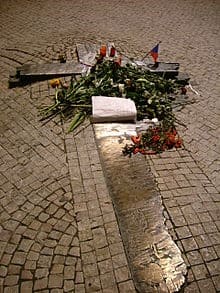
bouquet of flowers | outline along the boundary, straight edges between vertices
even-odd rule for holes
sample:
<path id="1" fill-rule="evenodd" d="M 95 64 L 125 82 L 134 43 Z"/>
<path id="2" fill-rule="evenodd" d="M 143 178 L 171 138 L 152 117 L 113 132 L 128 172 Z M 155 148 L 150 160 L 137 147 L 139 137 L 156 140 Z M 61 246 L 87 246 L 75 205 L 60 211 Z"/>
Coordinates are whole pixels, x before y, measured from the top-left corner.
<path id="1" fill-rule="evenodd" d="M 169 149 L 182 147 L 183 143 L 182 139 L 181 139 L 176 130 L 174 127 L 172 128 L 167 129 L 161 126 L 156 126 L 158 127 L 149 127 L 146 131 L 142 133 L 137 136 L 131 136 L 131 138 L 132 144 L 126 144 L 124 148 L 123 149 L 123 153 L 126 157 L 127 154 L 130 158 L 132 154 L 135 154 L 140 153 L 144 155 L 151 154 L 157 154 Z"/>

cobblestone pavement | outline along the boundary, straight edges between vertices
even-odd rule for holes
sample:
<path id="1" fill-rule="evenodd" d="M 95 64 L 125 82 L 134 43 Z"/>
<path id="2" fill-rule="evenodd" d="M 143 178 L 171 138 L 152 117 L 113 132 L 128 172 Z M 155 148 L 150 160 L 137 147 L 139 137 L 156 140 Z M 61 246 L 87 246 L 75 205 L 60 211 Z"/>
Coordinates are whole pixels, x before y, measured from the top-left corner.
<path id="1" fill-rule="evenodd" d="M 93 42 L 113 40 L 124 53 L 133 56 L 143 56 L 158 40 L 162 40 L 160 60 L 180 62 L 182 70 L 190 73 L 191 79 L 201 96 L 196 97 L 197 101 L 178 113 L 178 118 L 188 125 L 188 130 L 179 129 L 185 140 L 186 150 L 165 153 L 157 157 L 147 158 L 157 181 L 163 200 L 166 211 L 167 225 L 181 250 L 189 269 L 188 280 L 183 292 L 220 292 L 219 273 L 220 237 L 219 214 L 220 169 L 219 158 L 220 149 L 219 140 L 219 46 L 220 4 L 218 0 L 206 1 L 187 0 L 183 1 L 136 0 L 102 1 L 69 1 L 47 0 L 43 1 L 9 0 L 0 2 L 0 83 L 1 87 L 0 98 L 1 143 L 0 170 L 0 287 L 2 292 L 131 292 L 135 292 L 129 271 L 112 203 L 107 190 L 91 126 L 88 127 L 75 138 L 65 132 L 66 125 L 62 125 L 56 119 L 43 126 L 38 120 L 38 107 L 52 94 L 46 81 L 22 88 L 8 89 L 8 73 L 20 64 L 31 62 L 57 61 L 59 53 L 65 52 L 69 60 L 74 56 L 74 43 L 93 41 Z"/>

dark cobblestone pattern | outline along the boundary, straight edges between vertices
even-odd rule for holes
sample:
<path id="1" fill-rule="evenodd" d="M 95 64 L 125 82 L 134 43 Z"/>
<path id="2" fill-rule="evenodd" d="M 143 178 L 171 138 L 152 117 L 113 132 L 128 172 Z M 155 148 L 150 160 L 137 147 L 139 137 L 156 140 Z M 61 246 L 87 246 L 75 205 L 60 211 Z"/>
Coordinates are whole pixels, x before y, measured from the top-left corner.
<path id="1" fill-rule="evenodd" d="M 129 271 L 111 200 L 107 191 L 97 151 L 91 126 L 74 138 L 72 134 L 66 136 L 66 125 L 61 125 L 58 118 L 45 125 L 39 122 L 37 106 L 49 101 L 51 92 L 46 81 L 21 89 L 11 90 L 8 95 L 2 95 L 1 102 L 1 158 L 0 171 L 1 177 L 0 252 L 0 284 L 1 292 L 48 292 L 123 292 L 121 288 L 130 292 L 136 292 L 130 278 Z M 118 231 L 118 238 L 112 241 L 108 227 Z"/>
<path id="2" fill-rule="evenodd" d="M 84 278 L 86 292 L 135 292 L 127 262 L 112 202 L 108 192 L 97 149 L 95 142 L 93 128 L 88 123 L 84 125 L 84 130 L 74 137 L 72 134 L 66 135 L 65 141 L 72 187 L 73 192 L 74 208 L 76 215 L 81 256 L 82 263 L 81 274 Z"/>
<path id="3" fill-rule="evenodd" d="M 149 160 L 152 170 L 156 178 L 166 211 L 167 225 L 171 234 L 182 252 L 186 263 L 188 267 L 188 282 L 184 292 L 201 292 L 215 292 L 219 290 L 220 268 L 219 256 L 220 234 L 219 220 L 220 210 L 219 192 L 187 151 L 171 151 Z"/>
<path id="4" fill-rule="evenodd" d="M 182 70 L 190 73 L 191 77 L 197 84 L 196 89 L 203 95 L 197 98 L 197 103 L 187 107 L 177 116 L 188 125 L 188 130 L 183 133 L 188 151 L 166 154 L 163 159 L 153 159 L 152 164 L 167 211 L 168 223 L 174 227 L 173 233 L 184 252 L 191 268 L 188 275 L 189 284 L 185 292 L 219 292 L 219 193 L 220 189 L 219 156 L 219 59 L 219 18 L 220 4 L 218 0 L 208 1 L 159 1 L 155 0 L 119 1 L 102 2 L 97 0 L 85 1 L 48 1 L 9 0 L 0 2 L 0 54 L 1 150 L 0 166 L 1 198 L 1 236 L 0 249 L 2 266 L 0 270 L 1 284 L 5 281 L 6 292 L 18 292 L 18 284 L 29 293 L 36 286 L 40 292 L 48 292 L 53 283 L 52 273 L 48 275 L 48 265 L 53 250 L 51 263 L 59 265 L 55 270 L 57 288 L 51 288 L 51 292 L 59 292 L 62 265 L 75 266 L 77 280 L 82 280 L 82 269 L 77 269 L 77 263 L 67 261 L 66 248 L 68 241 L 59 245 L 57 251 L 44 239 L 59 243 L 59 233 L 69 235 L 67 229 L 80 227 L 77 214 L 73 213 L 73 200 L 68 201 L 71 196 L 72 182 L 66 182 L 66 178 L 75 177 L 67 163 L 69 159 L 65 151 L 64 137 L 62 127 L 53 122 L 43 126 L 37 122 L 37 96 L 42 93 L 42 98 L 48 94 L 48 86 L 46 82 L 32 88 L 7 90 L 8 75 L 17 65 L 29 62 L 57 61 L 59 54 L 65 53 L 69 59 L 76 54 L 72 45 L 76 42 L 111 40 L 125 53 L 134 56 L 143 56 L 158 40 L 162 40 L 161 49 L 161 59 L 181 63 Z M 118 285 L 120 292 L 125 292 L 131 283 L 125 281 Z M 76 292 L 85 292 L 85 284 L 77 281 Z M 67 214 L 69 218 L 65 220 L 67 227 L 59 228 L 59 221 Z M 70 245 L 82 249 L 78 234 L 78 247 L 73 237 Z M 106 283 L 113 275 L 107 272 L 101 282 Z M 71 293 L 72 282 L 67 278 L 66 283 Z M 114 245 L 110 252 L 122 246 Z M 72 254 L 73 260 L 78 257 Z M 32 100 L 28 99 L 32 93 Z M 60 229 L 66 229 L 63 233 Z"/>

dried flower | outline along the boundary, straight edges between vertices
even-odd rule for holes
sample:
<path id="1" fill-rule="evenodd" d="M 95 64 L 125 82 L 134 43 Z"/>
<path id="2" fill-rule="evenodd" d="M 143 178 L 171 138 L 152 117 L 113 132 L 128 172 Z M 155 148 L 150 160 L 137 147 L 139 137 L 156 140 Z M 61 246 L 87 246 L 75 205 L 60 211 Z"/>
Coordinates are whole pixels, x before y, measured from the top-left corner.
<path id="1" fill-rule="evenodd" d="M 153 135 L 152 139 L 154 143 L 155 142 L 158 142 L 160 140 L 160 136 L 158 135 Z"/>
<path id="2" fill-rule="evenodd" d="M 183 94 L 183 95 L 187 93 L 187 89 L 184 87 L 182 87 L 181 90 L 181 94 Z"/>
<path id="3" fill-rule="evenodd" d="M 183 142 L 181 138 L 179 138 L 176 140 L 175 147 L 175 148 L 179 148 L 182 147 Z"/>
<path id="4" fill-rule="evenodd" d="M 141 140 L 141 137 L 139 136 L 131 136 L 131 139 L 134 144 L 139 144 Z"/>
<path id="5" fill-rule="evenodd" d="M 137 146 L 135 149 L 134 147 L 133 154 L 139 153 L 137 152 L 140 152 L 140 150 Z"/>
<path id="6" fill-rule="evenodd" d="M 54 79 L 50 81 L 50 84 L 52 88 L 54 88 L 58 87 L 61 83 L 62 82 L 58 79 Z"/>
<path id="7" fill-rule="evenodd" d="M 138 136 L 131 136 L 131 140 L 133 144 L 129 145 L 126 145 L 123 150 L 123 154 L 131 156 L 132 153 L 135 154 L 139 152 L 140 153 L 144 155 L 151 155 L 162 152 L 169 149 L 182 147 L 182 140 L 177 133 L 177 132 L 175 128 L 171 128 L 167 130 L 165 130 L 163 126 L 159 126 L 155 127 L 152 127 L 148 128 L 145 132 Z"/>

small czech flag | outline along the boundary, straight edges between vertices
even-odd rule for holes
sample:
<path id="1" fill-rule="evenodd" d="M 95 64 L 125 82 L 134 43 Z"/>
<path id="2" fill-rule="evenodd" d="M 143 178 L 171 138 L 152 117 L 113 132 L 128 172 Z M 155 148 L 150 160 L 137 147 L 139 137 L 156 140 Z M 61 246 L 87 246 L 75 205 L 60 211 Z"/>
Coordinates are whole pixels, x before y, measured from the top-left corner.
<path id="1" fill-rule="evenodd" d="M 150 52 L 150 54 L 154 60 L 156 64 L 158 57 L 159 53 L 158 55 L 159 47 L 159 42 Z"/>

